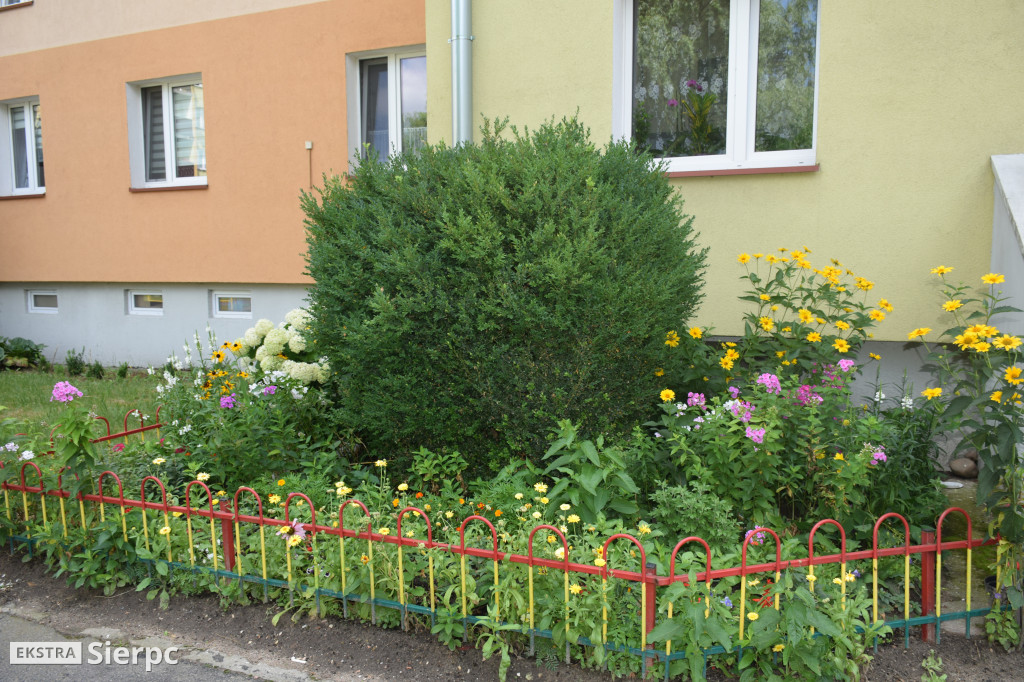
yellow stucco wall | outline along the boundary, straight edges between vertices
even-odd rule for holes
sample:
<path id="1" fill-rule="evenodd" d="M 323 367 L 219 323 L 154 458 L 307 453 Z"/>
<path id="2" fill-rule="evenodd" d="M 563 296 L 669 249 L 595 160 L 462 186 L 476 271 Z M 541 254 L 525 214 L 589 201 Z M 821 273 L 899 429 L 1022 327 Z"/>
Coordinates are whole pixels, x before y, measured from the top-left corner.
<path id="1" fill-rule="evenodd" d="M 735 299 L 742 291 L 737 253 L 809 246 L 818 265 L 833 257 L 877 283 L 868 300 L 885 295 L 896 307 L 875 338 L 902 341 L 914 326 L 942 327 L 931 267 L 946 263 L 970 283 L 989 270 L 993 199 L 990 155 L 1024 152 L 1024 42 L 1018 38 L 1024 23 L 1024 3 L 1014 0 L 992 0 L 968 6 L 958 0 L 822 0 L 817 148 L 818 172 L 685 178 L 673 179 L 710 252 L 705 304 L 696 322 L 713 325 L 720 334 L 739 333 L 743 306 Z M 578 112 L 599 143 L 611 133 L 613 0 L 512 0 L 474 3 L 474 111 L 490 116 L 509 115 L 513 123 L 533 125 L 548 118 Z M 449 1 L 426 0 L 431 135 L 434 140 L 451 136 Z"/>
<path id="2" fill-rule="evenodd" d="M 350 149 L 347 125 L 346 54 L 423 43 L 423 5 L 417 0 L 377 0 L 372 4 L 334 0 L 0 57 L 0 100 L 39 96 L 46 178 L 45 197 L 0 200 L 0 282 L 103 282 L 107 281 L 305 283 L 305 231 L 298 196 L 324 173 L 345 173 Z M 208 189 L 130 193 L 126 82 L 201 72 L 204 87 Z M 304 148 L 308 139 L 314 145 L 311 153 Z"/>

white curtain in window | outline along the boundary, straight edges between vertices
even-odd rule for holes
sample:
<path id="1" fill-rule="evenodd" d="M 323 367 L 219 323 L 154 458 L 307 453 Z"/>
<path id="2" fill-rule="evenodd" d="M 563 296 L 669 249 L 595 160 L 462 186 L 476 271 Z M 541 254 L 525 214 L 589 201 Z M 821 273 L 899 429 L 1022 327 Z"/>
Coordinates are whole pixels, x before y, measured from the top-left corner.
<path id="1" fill-rule="evenodd" d="M 202 83 L 192 85 L 176 86 L 171 88 L 172 107 L 174 120 L 174 152 L 176 172 L 177 177 L 206 176 L 204 107 Z"/>
<path id="2" fill-rule="evenodd" d="M 28 164 L 28 149 L 26 131 L 26 118 L 25 113 L 26 107 L 20 106 L 10 108 L 11 134 L 14 168 L 14 175 L 15 187 L 21 189 L 27 188 L 29 183 Z"/>

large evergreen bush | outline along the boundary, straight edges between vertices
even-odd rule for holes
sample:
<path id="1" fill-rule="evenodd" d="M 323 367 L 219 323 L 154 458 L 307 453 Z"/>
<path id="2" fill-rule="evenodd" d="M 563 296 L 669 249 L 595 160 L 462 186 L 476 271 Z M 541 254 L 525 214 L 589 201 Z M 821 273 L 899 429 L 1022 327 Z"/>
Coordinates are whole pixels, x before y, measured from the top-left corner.
<path id="1" fill-rule="evenodd" d="M 492 453 L 525 454 L 538 460 L 557 417 L 581 422 L 585 431 L 627 432 L 657 400 L 656 360 L 668 330 L 681 327 L 700 301 L 705 252 L 696 248 L 690 222 L 660 169 L 622 143 L 600 151 L 589 140 L 588 131 L 575 120 L 563 120 L 526 133 L 484 124 L 481 143 L 456 147 L 433 146 L 383 162 L 365 158 L 348 178 L 328 178 L 318 195 L 303 196 L 309 235 L 308 272 L 316 281 L 310 292 L 314 336 L 334 369 L 339 410 L 334 417 L 359 433 L 379 457 L 415 448 L 458 449 L 477 465 Z"/>

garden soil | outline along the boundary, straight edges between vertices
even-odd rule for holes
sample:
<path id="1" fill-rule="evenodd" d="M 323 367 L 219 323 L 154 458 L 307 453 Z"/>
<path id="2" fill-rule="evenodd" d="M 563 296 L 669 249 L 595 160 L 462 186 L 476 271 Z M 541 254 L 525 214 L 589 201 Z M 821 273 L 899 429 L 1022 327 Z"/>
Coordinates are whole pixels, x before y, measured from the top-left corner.
<path id="1" fill-rule="evenodd" d="M 24 563 L 4 549 L 0 551 L 0 610 L 42 622 L 65 634 L 75 636 L 90 628 L 115 628 L 131 641 L 151 637 L 170 639 L 178 646 L 214 652 L 213 658 L 237 656 L 280 669 L 292 669 L 318 680 L 408 680 L 413 682 L 443 680 L 497 680 L 498 657 L 485 662 L 477 649 L 450 650 L 427 632 L 406 633 L 334 618 L 291 620 L 286 614 L 275 627 L 270 620 L 278 608 L 261 604 L 222 609 L 216 597 L 173 597 L 165 611 L 129 587 L 107 597 L 96 591 L 70 588 L 63 578 L 52 578 L 39 562 Z M 921 660 L 934 648 L 949 682 L 998 682 L 1024 679 L 1024 655 L 1019 651 L 1007 653 L 976 636 L 970 640 L 945 632 L 940 647 L 913 639 L 908 651 L 901 646 L 882 646 L 863 678 L 872 682 L 906 682 L 922 679 Z M 609 679 L 608 674 L 550 661 L 545 665 L 515 655 L 507 679 L 543 682 L 586 682 Z"/>

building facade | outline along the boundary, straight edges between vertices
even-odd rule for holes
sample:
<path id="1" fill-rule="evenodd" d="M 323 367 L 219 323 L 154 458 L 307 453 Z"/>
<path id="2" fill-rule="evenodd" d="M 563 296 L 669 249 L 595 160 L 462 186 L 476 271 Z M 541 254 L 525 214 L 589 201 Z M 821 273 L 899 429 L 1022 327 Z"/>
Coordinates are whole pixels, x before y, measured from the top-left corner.
<path id="1" fill-rule="evenodd" d="M 93 4 L 61 0 L 5 1 L 0 11 L 0 287 L 0 336 L 23 336 L 48 345 L 46 356 L 60 363 L 67 349 L 85 349 L 86 357 L 106 363 L 159 364 L 184 341 L 210 325 L 221 339 L 237 337 L 262 316 L 276 321 L 303 301 L 309 280 L 304 273 L 305 234 L 299 199 L 327 174 L 347 172 L 349 160 L 364 141 L 382 148 L 425 139 L 425 66 L 423 4 L 409 0 L 228 0 L 222 1 L 102 0 Z M 406 126 L 402 129 L 398 84 L 404 86 Z"/>
<path id="2" fill-rule="evenodd" d="M 577 114 L 598 144 L 617 137 L 638 140 L 660 157 L 709 251 L 705 304 L 696 322 L 725 335 L 742 333 L 738 253 L 809 247 L 818 263 L 833 258 L 877 284 L 870 295 L 885 296 L 896 308 L 875 333 L 896 373 L 917 361 L 900 355 L 909 330 L 918 327 L 945 328 L 931 267 L 949 265 L 969 283 L 993 269 L 1022 274 L 1019 153 L 1024 151 L 1023 3 L 991 0 L 969 10 L 954 0 L 556 0 L 375 0 L 245 0 L 160 2 L 153 0 L 35 0 L 0 9 L 0 212 L 0 334 L 46 342 L 59 362 L 65 348 L 83 347 L 101 362 L 153 363 L 206 323 L 232 338 L 259 317 L 277 319 L 303 299 L 305 238 L 298 198 L 326 173 L 344 173 L 360 148 L 380 154 L 429 141 L 453 143 L 453 97 L 468 98 L 475 119 L 506 117 L 519 128 Z M 451 64 L 456 32 L 453 5 L 471 5 L 470 66 Z M 688 135 L 690 108 L 708 104 L 703 135 Z M 1024 299 L 1022 279 L 1007 279 L 1008 294 Z M 1010 331 L 1024 331 L 1020 317 L 1004 323 Z"/>

